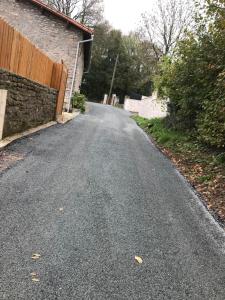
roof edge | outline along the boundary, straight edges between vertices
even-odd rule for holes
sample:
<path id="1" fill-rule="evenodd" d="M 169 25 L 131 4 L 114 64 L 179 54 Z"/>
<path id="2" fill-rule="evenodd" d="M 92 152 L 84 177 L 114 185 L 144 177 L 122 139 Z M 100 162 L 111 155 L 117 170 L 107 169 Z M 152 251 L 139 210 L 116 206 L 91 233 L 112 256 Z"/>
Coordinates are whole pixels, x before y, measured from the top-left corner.
<path id="1" fill-rule="evenodd" d="M 62 19 L 68 23 L 78 28 L 83 31 L 92 35 L 94 32 L 95 31 L 91 29 L 75 20 L 56 10 L 52 8 L 46 4 L 39 0 L 29 0 L 29 2 L 30 2 L 44 9 L 45 9 L 56 16 Z"/>

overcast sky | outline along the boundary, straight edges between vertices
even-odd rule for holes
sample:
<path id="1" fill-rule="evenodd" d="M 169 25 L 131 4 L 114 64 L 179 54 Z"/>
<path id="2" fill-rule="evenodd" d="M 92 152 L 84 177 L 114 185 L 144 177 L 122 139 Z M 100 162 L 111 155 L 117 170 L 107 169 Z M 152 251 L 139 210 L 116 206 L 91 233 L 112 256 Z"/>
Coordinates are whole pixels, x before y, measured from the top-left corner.
<path id="1" fill-rule="evenodd" d="M 105 4 L 105 18 L 109 21 L 111 25 L 117 29 L 121 29 L 124 33 L 129 33 L 129 31 L 134 30 L 138 25 L 141 13 L 145 11 L 149 11 L 153 5 L 154 0 L 137 0 L 139 1 L 131 0 L 104 0 Z"/>

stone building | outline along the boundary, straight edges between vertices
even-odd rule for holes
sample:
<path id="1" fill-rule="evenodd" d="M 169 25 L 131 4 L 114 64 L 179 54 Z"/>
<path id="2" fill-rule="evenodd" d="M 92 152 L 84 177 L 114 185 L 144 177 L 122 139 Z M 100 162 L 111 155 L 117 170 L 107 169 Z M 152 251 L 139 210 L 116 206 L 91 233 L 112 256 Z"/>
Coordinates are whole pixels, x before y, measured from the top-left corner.
<path id="1" fill-rule="evenodd" d="M 92 30 L 76 21 L 57 11 L 48 6 L 39 0 L 0 0 L 0 17 L 7 21 L 11 25 L 29 39 L 33 43 L 53 60 L 60 63 L 63 60 L 69 71 L 66 91 L 65 102 L 68 102 L 70 91 L 72 84 L 73 73 L 77 50 L 78 42 L 90 39 L 92 35 Z M 91 48 L 91 42 L 80 44 L 79 56 L 74 86 L 74 90 L 78 91 L 81 84 L 83 74 L 85 70 L 87 70 L 90 62 Z"/>

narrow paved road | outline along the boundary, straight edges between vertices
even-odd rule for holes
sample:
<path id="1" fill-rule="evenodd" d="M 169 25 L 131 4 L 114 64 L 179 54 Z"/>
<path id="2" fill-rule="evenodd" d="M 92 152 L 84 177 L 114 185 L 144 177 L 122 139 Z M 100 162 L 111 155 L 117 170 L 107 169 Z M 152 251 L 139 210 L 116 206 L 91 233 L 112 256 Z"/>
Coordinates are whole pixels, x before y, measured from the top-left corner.
<path id="1" fill-rule="evenodd" d="M 46 300 L 89 299 L 103 300 L 112 299 L 204 299 L 225 299 L 225 239 L 223 231 L 206 211 L 198 199 L 172 165 L 149 141 L 146 136 L 129 117 L 128 113 L 121 110 L 95 104 L 91 104 L 89 113 L 82 115 L 64 126 L 58 125 L 33 136 L 17 142 L 9 147 L 9 151 L 24 153 L 25 158 L 0 175 L 0 206 L 1 278 L 0 299 Z M 40 282 L 32 282 L 31 272 L 36 272 Z M 143 257 L 143 263 L 139 265 L 134 260 L 135 255 Z M 41 254 L 40 259 L 33 261 L 31 257 L 33 253 Z"/>

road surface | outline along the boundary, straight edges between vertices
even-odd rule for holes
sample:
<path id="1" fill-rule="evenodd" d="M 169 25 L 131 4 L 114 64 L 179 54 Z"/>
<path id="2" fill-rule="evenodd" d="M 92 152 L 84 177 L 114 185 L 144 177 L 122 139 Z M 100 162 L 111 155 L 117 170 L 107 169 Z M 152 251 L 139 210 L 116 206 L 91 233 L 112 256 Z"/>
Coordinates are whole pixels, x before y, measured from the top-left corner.
<path id="1" fill-rule="evenodd" d="M 93 299 L 99 300 L 116 299 L 154 299 L 204 299 L 225 299 L 225 240 L 223 231 L 207 212 L 201 203 L 170 162 L 151 143 L 143 131 L 138 128 L 127 112 L 107 106 L 90 104 L 90 111 L 63 126 L 57 125 L 25 139 L 20 140 L 8 147 L 8 152 L 24 154 L 25 158 L 0 174 L 0 229 L 0 252 L 1 276 L 0 299 L 18 300 Z M 140 256 L 143 260 L 142 265 L 135 261 L 134 256 Z M 32 254 L 39 254 L 40 258 L 33 260 Z"/>

